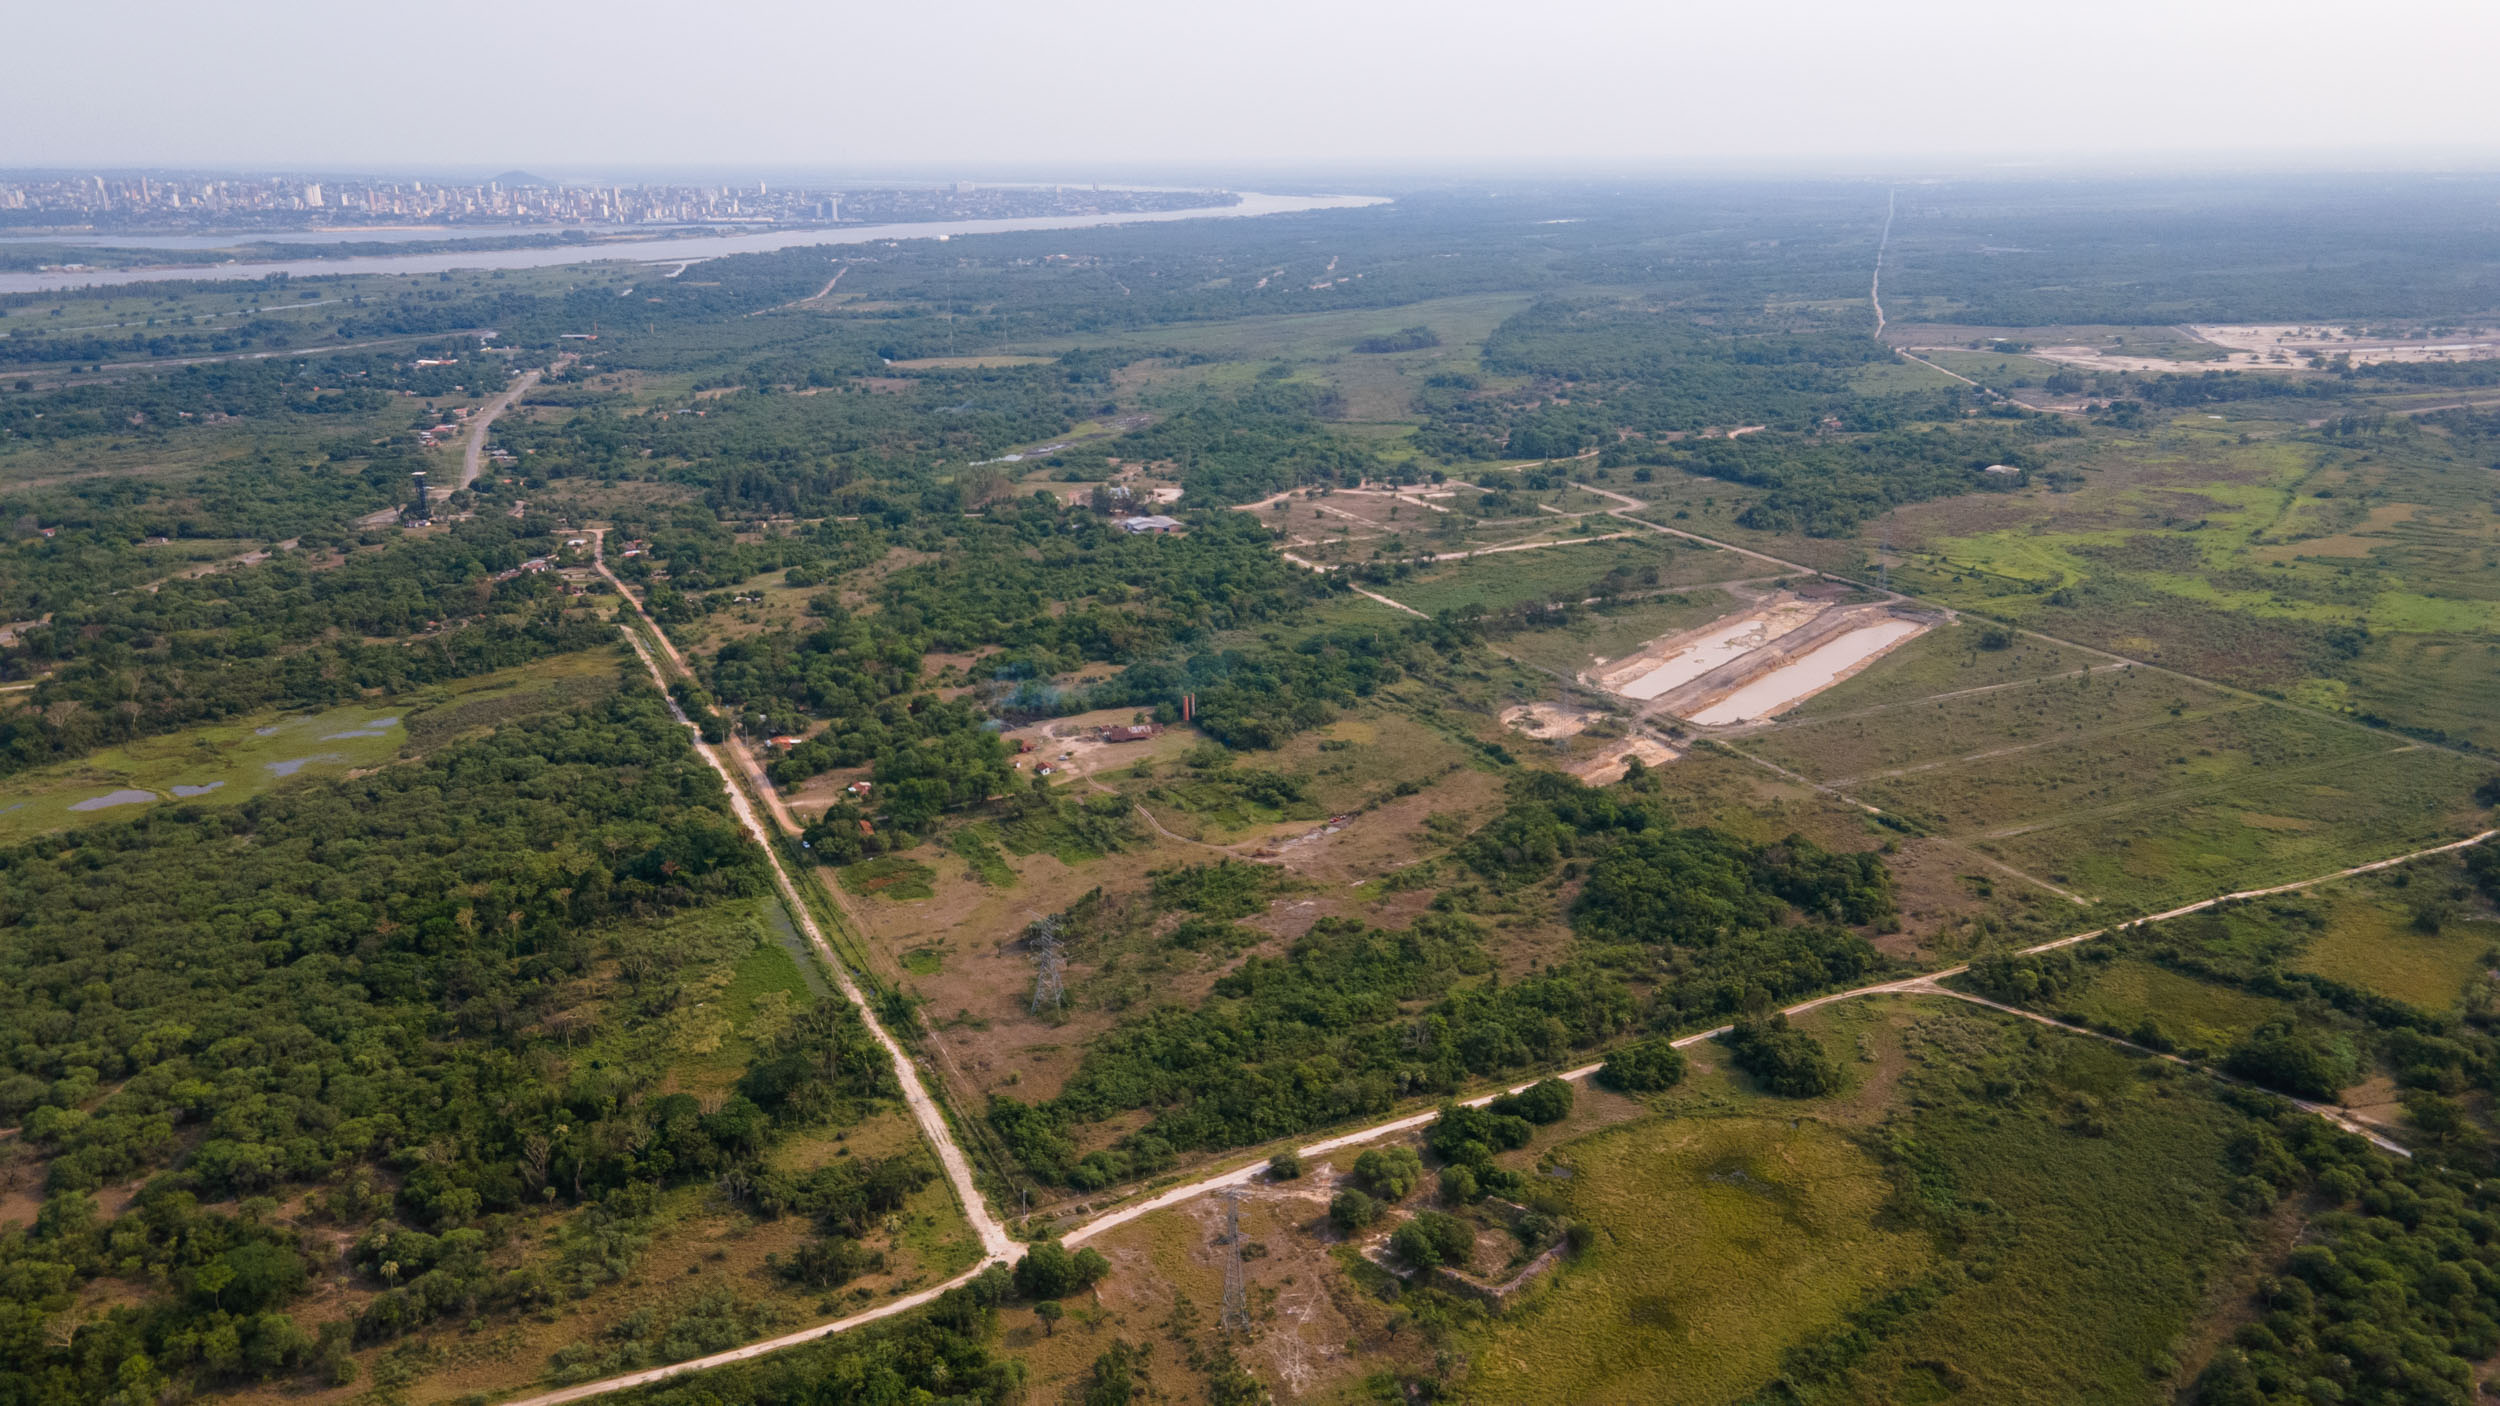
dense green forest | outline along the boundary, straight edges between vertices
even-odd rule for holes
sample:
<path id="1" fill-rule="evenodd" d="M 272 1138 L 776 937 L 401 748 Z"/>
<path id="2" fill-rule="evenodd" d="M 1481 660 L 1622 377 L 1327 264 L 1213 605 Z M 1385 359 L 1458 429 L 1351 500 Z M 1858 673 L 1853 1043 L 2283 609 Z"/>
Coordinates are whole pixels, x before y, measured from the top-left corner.
<path id="1" fill-rule="evenodd" d="M 662 1088 L 671 1067 L 657 1022 L 684 996 L 670 959 L 669 915 L 764 889 L 764 865 L 653 694 L 632 688 L 603 704 L 526 721 L 354 781 L 295 787 L 229 811 L 176 807 L 0 853 L 0 905 L 7 927 L 0 1111 L 47 1162 L 44 1211 L 31 1229 L 0 1231 L 0 1270 L 10 1281 L 0 1375 L 14 1401 L 93 1401 L 152 1382 L 242 1380 L 337 1367 L 347 1345 L 385 1339 L 440 1318 L 578 1297 L 611 1280 L 657 1189 L 753 1166 L 783 1128 L 856 1120 L 892 1078 L 855 1012 L 816 1006 L 757 1060 L 717 1109 Z M 322 1187 L 317 1213 L 356 1237 L 351 1259 L 381 1292 L 339 1333 L 308 1334 L 286 1312 L 307 1281 L 309 1246 L 269 1216 L 273 1196 Z M 758 1173 L 745 1196 L 761 1212 L 800 1211 L 848 1229 L 927 1179 L 927 1169 L 851 1164 L 796 1184 Z M 513 1266 L 501 1251 L 525 1207 L 581 1206 L 561 1254 Z M 58 1340 L 40 1325 L 99 1280 L 162 1290 Z M 146 1187 L 122 1216 L 101 1217 L 90 1193 L 140 1175 Z"/>

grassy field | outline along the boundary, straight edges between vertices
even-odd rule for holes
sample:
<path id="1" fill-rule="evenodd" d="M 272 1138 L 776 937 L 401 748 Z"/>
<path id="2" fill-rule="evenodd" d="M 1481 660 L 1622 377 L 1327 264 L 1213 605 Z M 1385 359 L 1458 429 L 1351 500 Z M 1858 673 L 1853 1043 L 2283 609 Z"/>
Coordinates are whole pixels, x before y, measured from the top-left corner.
<path id="1" fill-rule="evenodd" d="M 2409 423 L 2353 448 L 2272 419 L 2224 420 L 2202 414 L 2169 416 L 2136 435 L 2099 442 L 2077 464 L 2088 471 L 2069 493 L 2035 489 L 1917 505 L 1897 511 L 1883 531 L 1896 545 L 1898 583 L 1953 606 L 2006 616 L 2037 628 L 2224 681 L 2283 690 L 2309 700 L 2489 744 L 2500 742 L 2500 702 L 2473 681 L 2488 674 L 2500 625 L 2500 595 L 2492 586 L 2500 527 L 2488 508 L 2488 471 Z"/>
<path id="2" fill-rule="evenodd" d="M 1923 1237 L 1880 1222 L 1889 1187 L 1880 1164 L 1839 1130 L 1818 1121 L 1762 1116 L 1645 1119 L 1566 1146 L 1558 1152 L 1573 1173 L 1564 1193 L 1574 1213 L 1604 1228 L 1603 1242 L 1572 1267 L 1531 1314 L 1498 1325 L 1477 1359 L 1470 1385 L 1489 1401 L 1713 1403 L 1737 1400 L 1776 1371 L 1782 1351 L 1803 1336 L 1828 1328 L 1866 1296 L 1917 1274 L 1931 1255 Z"/>
<path id="3" fill-rule="evenodd" d="M 2316 937 L 2294 963 L 2295 969 L 2382 994 L 2437 1014 L 2456 1009 L 2467 986 L 2485 972 L 2496 933 L 2487 925 L 2453 924 L 2437 934 L 2420 932 L 2401 914 L 2374 907 L 2339 905 L 2327 929 Z"/>
<path id="4" fill-rule="evenodd" d="M 2121 813 L 2085 815 L 1982 844 L 2008 861 L 2079 889 L 2098 899 L 2145 908 L 2318 875 L 2473 833 L 2481 815 L 2465 804 L 2466 793 L 2490 769 L 2483 763 L 2426 748 L 2359 757 L 2331 769 L 2283 780 L 2254 779 L 2218 795 L 2195 796 Z"/>
<path id="5" fill-rule="evenodd" d="M 1786 724 L 1752 736 L 1748 749 L 1824 781 L 1939 763 L 1983 752 L 2064 746 L 2074 739 L 2165 725 L 2182 716 L 2247 706 L 2209 689 L 2145 670 L 2105 669 L 1974 691 L 1949 691 L 1930 700 L 1910 700 Z"/>
<path id="6" fill-rule="evenodd" d="M 1932 1000 L 1850 1003 L 1803 1023 L 1853 1073 L 1842 1095 L 1803 1102 L 1765 1097 L 1721 1069 L 1713 1047 L 1687 1086 L 1655 1101 L 1655 1115 L 1556 1146 L 1543 1160 L 1570 1173 L 1554 1193 L 1599 1232 L 1595 1244 L 1538 1297 L 1475 1333 L 1467 1399 L 1725 1403 L 1753 1400 L 1776 1375 L 1788 1386 L 1772 1399 L 1817 1402 L 2149 1403 L 2173 1399 L 2185 1374 L 2178 1354 L 2207 1303 L 2205 1283 L 2243 1253 L 2249 1225 L 2223 1198 L 2232 1178 L 2222 1149 L 2243 1122 L 2199 1084 L 2099 1042 Z M 1982 1099 L 1981 1071 L 2015 1092 Z M 1810 1346 L 1824 1368 L 1806 1369 L 1792 1352 Z"/>
<path id="7" fill-rule="evenodd" d="M 2057 1004 L 2099 1026 L 2130 1032 L 2152 1017 L 2183 1050 L 2219 1055 L 2258 1027 L 2271 1021 L 2291 1019 L 2296 1012 L 2289 1004 L 2198 979 L 2139 958 L 2122 958 L 2100 969 L 2088 987 Z"/>
<path id="8" fill-rule="evenodd" d="M 2071 674 L 2109 662 L 2103 657 L 2025 637 L 2016 637 L 2000 649 L 1981 649 L 1980 639 L 1984 626 L 1974 621 L 1931 631 L 1892 650 L 1860 672 L 1800 704 L 1793 714 L 1798 721 L 1812 721 L 1951 694 Z"/>
<path id="9" fill-rule="evenodd" d="M 1607 573 L 1620 567 L 1634 572 L 1640 587 L 1695 585 L 1745 575 L 1745 560 L 1730 553 L 1677 547 L 1655 533 L 1598 542 L 1500 553 L 1441 564 L 1379 589 L 1385 594 L 1429 615 L 1478 605 L 1489 611 L 1531 602 L 1576 601 L 1592 596 Z M 1599 519 L 1591 525 L 1604 531 L 1618 530 L 1611 521 Z M 1654 567 L 1659 575 L 1654 584 L 1644 574 Z"/>
<path id="10" fill-rule="evenodd" d="M 1798 1392 L 1809 1403 L 1843 1402 L 2149 1403 L 2174 1401 L 2194 1365 L 2181 1359 L 2195 1324 L 2209 1306 L 2209 1283 L 2246 1251 L 2251 1226 L 2225 1199 L 2234 1177 L 2224 1150 L 2245 1122 L 2201 1084 L 2095 1041 L 1958 1009 L 1904 1011 L 1899 1038 L 1910 1065 L 1895 1126 L 1916 1148 L 1903 1177 L 1922 1206 L 1948 1204 L 1961 1248 L 1955 1273 L 1937 1276 L 1938 1301 L 1872 1343 L 1854 1365 Z M 2025 1080 L 2028 1095 L 1994 1103 L 1973 1097 L 1972 1071 L 1982 1067 Z"/>
<path id="11" fill-rule="evenodd" d="M 2330 771 L 2350 759 L 2391 750 L 2386 739 L 2334 721 L 2276 706 L 2262 706 L 2107 730 L 2081 740 L 2058 741 L 1870 781 L 1852 788 L 1854 795 L 1952 833 L 1974 834 L 2111 808 L 2159 805 L 2247 778 L 2276 778 Z"/>

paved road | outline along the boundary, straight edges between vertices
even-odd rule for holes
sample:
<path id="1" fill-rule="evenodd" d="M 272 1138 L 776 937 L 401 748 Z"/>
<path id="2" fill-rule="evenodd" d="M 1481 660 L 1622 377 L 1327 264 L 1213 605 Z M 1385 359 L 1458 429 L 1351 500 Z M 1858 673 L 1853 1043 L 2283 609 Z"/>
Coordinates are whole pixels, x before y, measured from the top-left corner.
<path id="1" fill-rule="evenodd" d="M 462 469 L 454 489 L 465 489 L 471 486 L 482 470 L 484 449 L 492 422 L 515 402 L 542 374 L 534 369 L 522 374 L 502 393 L 488 402 L 473 418 L 463 452 Z M 358 519 L 359 525 L 370 528 L 386 526 L 400 517 L 403 508 L 395 506 L 374 512 Z"/>
<path id="2" fill-rule="evenodd" d="M 44 383 L 44 387 L 109 383 L 121 372 L 238 361 L 277 359 L 325 354 L 461 336 L 474 336 L 484 329 L 470 328 L 435 333 L 402 335 L 349 343 L 326 343 L 271 350 L 112 363 L 106 363 L 103 372 Z"/>

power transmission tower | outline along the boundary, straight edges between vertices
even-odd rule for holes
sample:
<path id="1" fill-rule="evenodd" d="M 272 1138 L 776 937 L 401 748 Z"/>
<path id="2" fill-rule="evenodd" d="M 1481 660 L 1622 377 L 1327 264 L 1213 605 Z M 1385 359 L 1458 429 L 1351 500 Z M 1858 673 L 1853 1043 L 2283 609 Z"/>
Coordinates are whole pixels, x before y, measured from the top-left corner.
<path id="1" fill-rule="evenodd" d="M 1241 1190 L 1229 1187 L 1220 1195 L 1227 1202 L 1228 1216 L 1225 1239 L 1224 1282 L 1220 1326 L 1223 1330 L 1247 1333 L 1250 1325 L 1247 1309 L 1245 1268 L 1243 1263 L 1239 1217 Z"/>
<path id="2" fill-rule="evenodd" d="M 1026 942 L 1035 959 L 1036 975 L 1031 1011 L 1037 1015 L 1059 1010 L 1064 1004 L 1064 957 L 1058 937 L 1058 920 L 1054 915 L 1035 920 L 1028 928 Z"/>

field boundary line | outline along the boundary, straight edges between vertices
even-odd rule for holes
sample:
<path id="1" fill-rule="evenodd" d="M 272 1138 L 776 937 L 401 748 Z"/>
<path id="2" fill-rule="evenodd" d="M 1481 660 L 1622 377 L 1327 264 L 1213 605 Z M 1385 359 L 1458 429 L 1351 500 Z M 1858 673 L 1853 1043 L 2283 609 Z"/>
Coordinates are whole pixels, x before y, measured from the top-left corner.
<path id="1" fill-rule="evenodd" d="M 2228 706 L 2154 718 L 2106 728 L 2048 737 L 1936 760 L 1921 762 L 1833 779 L 1829 784 L 1839 786 L 1898 779 L 2068 744 L 2093 742 L 2140 733 L 2184 722 L 2193 722 L 2250 710 L 2259 705 L 2233 699 Z"/>

